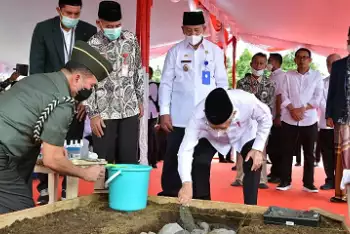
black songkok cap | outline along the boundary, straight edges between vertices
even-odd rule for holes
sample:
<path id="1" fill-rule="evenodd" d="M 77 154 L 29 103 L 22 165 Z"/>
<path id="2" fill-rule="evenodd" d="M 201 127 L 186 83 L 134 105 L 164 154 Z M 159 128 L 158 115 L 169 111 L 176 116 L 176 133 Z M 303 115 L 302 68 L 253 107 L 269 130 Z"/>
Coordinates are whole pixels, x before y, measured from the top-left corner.
<path id="1" fill-rule="evenodd" d="M 71 58 L 71 61 L 84 65 L 87 68 L 92 72 L 98 81 L 101 81 L 107 77 L 112 72 L 113 68 L 110 62 L 104 57 L 96 50 L 89 45 L 88 43 L 81 41 L 77 41 L 74 46 Z"/>
<path id="2" fill-rule="evenodd" d="M 82 6 L 82 0 L 59 0 L 59 6 L 61 5 L 65 5 L 78 6 Z"/>
<path id="3" fill-rule="evenodd" d="M 99 5 L 98 17 L 103 20 L 107 21 L 112 22 L 118 21 L 122 19 L 121 7 L 120 4 L 114 1 L 101 1 Z"/>
<path id="4" fill-rule="evenodd" d="M 204 16 L 202 11 L 198 11 L 200 12 L 184 12 L 183 19 L 183 25 L 192 26 L 201 25 L 205 24 L 205 21 Z"/>
<path id="5" fill-rule="evenodd" d="M 209 122 L 210 123 L 214 125 L 219 125 L 225 122 L 229 119 L 233 112 L 233 106 L 229 97 L 225 89 L 221 88 L 217 88 L 210 92 L 205 101 L 205 110 L 204 110 L 206 117 Z"/>

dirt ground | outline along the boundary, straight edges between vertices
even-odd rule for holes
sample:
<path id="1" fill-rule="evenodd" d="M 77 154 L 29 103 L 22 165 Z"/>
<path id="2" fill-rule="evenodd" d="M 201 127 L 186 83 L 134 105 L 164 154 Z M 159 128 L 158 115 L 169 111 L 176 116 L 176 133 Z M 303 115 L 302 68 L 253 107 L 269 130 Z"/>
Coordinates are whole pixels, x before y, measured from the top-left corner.
<path id="1" fill-rule="evenodd" d="M 70 211 L 62 211 L 42 217 L 15 223 L 9 227 L 0 230 L 0 234 L 35 234 L 39 233 L 58 234 L 78 234 L 82 233 L 87 234 L 138 234 L 151 231 L 157 233 L 165 224 L 178 221 L 179 215 L 179 205 L 173 204 L 161 205 L 150 203 L 146 209 L 142 211 L 131 213 L 123 213 L 114 211 L 108 208 L 107 202 L 102 200 L 93 203 L 86 207 L 80 208 Z M 340 223 L 322 218 L 321 228 L 296 227 L 289 227 L 270 225 L 263 225 L 262 216 L 253 214 L 244 216 L 241 213 L 224 211 L 191 209 L 193 216 L 197 220 L 220 224 L 238 229 L 238 234 L 268 234 L 272 233 L 295 234 L 342 234 L 348 233 L 342 229 Z"/>

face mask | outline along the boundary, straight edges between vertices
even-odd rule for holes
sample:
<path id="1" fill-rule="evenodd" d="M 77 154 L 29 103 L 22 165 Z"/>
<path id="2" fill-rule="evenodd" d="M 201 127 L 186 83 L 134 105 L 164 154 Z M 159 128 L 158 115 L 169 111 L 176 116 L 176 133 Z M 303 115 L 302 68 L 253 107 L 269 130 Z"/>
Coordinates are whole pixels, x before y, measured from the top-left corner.
<path id="1" fill-rule="evenodd" d="M 92 93 L 92 89 L 83 89 L 79 91 L 75 97 L 75 100 L 79 102 L 85 101 L 85 100 L 89 98 Z"/>
<path id="2" fill-rule="evenodd" d="M 104 31 L 104 35 L 110 40 L 115 40 L 119 38 L 121 34 L 122 28 L 123 27 L 119 27 L 117 28 L 104 28 L 103 31 Z"/>
<path id="3" fill-rule="evenodd" d="M 273 65 L 272 64 L 268 64 L 266 69 L 269 71 L 272 71 L 273 67 Z"/>
<path id="4" fill-rule="evenodd" d="M 62 24 L 66 27 L 69 28 L 73 28 L 78 24 L 79 20 L 79 18 L 75 19 L 67 17 L 62 15 L 61 20 Z"/>
<path id="5" fill-rule="evenodd" d="M 200 43 L 203 38 L 203 36 L 201 35 L 194 35 L 190 36 L 186 36 L 186 40 L 187 40 L 189 44 L 194 45 L 198 45 L 196 44 Z"/>
<path id="6" fill-rule="evenodd" d="M 264 69 L 260 70 L 256 70 L 253 68 L 251 68 L 251 71 L 254 76 L 258 76 L 259 77 L 263 75 L 264 73 Z"/>

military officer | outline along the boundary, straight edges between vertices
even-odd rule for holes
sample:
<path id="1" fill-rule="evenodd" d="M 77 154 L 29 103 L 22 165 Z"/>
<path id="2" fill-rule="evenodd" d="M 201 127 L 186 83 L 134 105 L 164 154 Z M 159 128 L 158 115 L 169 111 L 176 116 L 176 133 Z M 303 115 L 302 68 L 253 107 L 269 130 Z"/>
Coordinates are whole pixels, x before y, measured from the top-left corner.
<path id="1" fill-rule="evenodd" d="M 217 151 L 224 155 L 232 148 L 238 151 L 244 160 L 243 166 L 244 174 L 243 185 L 244 203 L 250 205 L 257 205 L 258 189 L 262 162 L 264 158 L 264 149 L 272 124 L 272 116 L 269 107 L 256 98 L 255 95 L 238 89 L 230 90 L 225 90 L 221 88 L 217 88 L 210 93 L 207 98 L 196 107 L 186 129 L 185 135 L 178 152 L 179 162 L 178 170 L 182 181 L 182 187 L 179 193 L 179 199 L 182 204 L 188 203 L 193 198 L 207 200 L 211 200 L 210 189 L 210 173 L 211 163 L 213 156 Z"/>
<path id="2" fill-rule="evenodd" d="M 169 133 L 166 153 L 164 158 L 164 162 L 161 181 L 163 191 L 159 195 L 171 196 L 176 197 L 181 187 L 181 181 L 177 169 L 178 164 L 177 155 L 184 133 L 194 107 L 207 96 L 209 92 L 217 87 L 228 88 L 228 81 L 223 52 L 218 46 L 210 42 L 203 37 L 206 28 L 204 17 L 202 12 L 185 12 L 183 16 L 183 25 L 182 29 L 185 36 L 185 39 L 170 49 L 166 57 L 160 84 L 159 97 L 161 126 L 163 130 Z"/>
<path id="3" fill-rule="evenodd" d="M 78 41 L 75 45 L 71 59 L 60 72 L 32 75 L 23 79 L 8 91 L 0 95 L 0 127 L 1 131 L 0 138 L 0 214 L 33 207 L 34 203 L 32 197 L 30 180 L 41 146 L 44 165 L 60 174 L 74 176 L 90 181 L 95 181 L 104 169 L 99 166 L 84 168 L 74 166 L 67 158 L 67 154 L 64 148 L 64 142 L 74 111 L 75 96 L 90 89 L 98 82 L 106 78 L 112 69 L 111 64 L 85 42 Z"/>

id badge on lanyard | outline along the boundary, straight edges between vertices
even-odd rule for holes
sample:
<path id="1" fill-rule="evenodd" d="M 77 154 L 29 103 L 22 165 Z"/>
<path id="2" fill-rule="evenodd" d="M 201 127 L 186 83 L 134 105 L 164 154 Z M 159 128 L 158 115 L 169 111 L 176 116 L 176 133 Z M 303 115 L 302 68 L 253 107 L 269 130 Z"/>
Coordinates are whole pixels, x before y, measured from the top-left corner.
<path id="1" fill-rule="evenodd" d="M 210 72 L 208 68 L 209 63 L 205 57 L 204 65 L 205 67 L 203 71 L 202 72 L 202 84 L 205 85 L 210 85 L 210 82 L 211 76 Z M 206 57 L 207 57 L 208 51 L 205 51 Z"/>
<path id="2" fill-rule="evenodd" d="M 67 56 L 67 60 L 69 61 L 71 57 L 72 53 L 72 51 L 74 40 L 74 31 L 75 33 L 74 29 L 70 29 L 72 30 L 70 41 L 70 45 L 68 50 L 68 48 L 65 37 L 62 31 L 63 37 L 64 47 L 65 51 L 64 51 Z"/>

